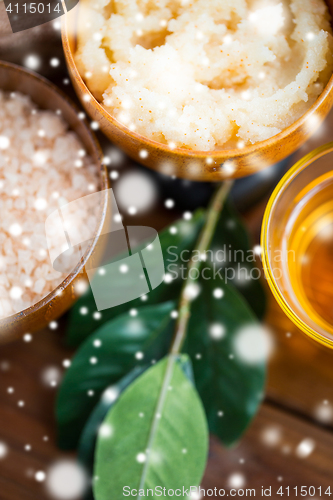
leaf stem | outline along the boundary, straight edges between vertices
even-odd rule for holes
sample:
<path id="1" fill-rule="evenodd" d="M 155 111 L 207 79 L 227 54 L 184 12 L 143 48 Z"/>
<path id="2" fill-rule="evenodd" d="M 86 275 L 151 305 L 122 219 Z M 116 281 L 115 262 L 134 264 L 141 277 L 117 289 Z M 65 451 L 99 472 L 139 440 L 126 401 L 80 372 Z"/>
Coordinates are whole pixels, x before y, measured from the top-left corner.
<path id="1" fill-rule="evenodd" d="M 233 185 L 233 181 L 225 181 L 219 186 L 212 199 L 209 207 L 207 211 L 206 221 L 197 242 L 196 249 L 203 259 L 195 259 L 192 257 L 188 266 L 188 276 L 183 286 L 180 298 L 178 313 L 178 317 L 175 334 L 170 351 L 171 354 L 176 355 L 180 353 L 186 336 L 188 322 L 190 315 L 191 293 L 194 289 L 195 284 L 198 278 L 193 276 L 200 275 L 192 270 L 200 270 L 201 265 L 213 237 L 219 217 L 229 193 Z"/>
<path id="2" fill-rule="evenodd" d="M 139 485 L 137 500 L 143 500 L 140 491 L 143 490 L 146 481 L 151 459 L 151 453 L 165 402 L 172 377 L 174 365 L 183 345 L 186 335 L 187 326 L 190 313 L 190 306 L 191 298 L 188 293 L 188 286 L 195 283 L 197 279 L 192 278 L 191 274 L 192 269 L 200 270 L 202 260 L 195 260 L 192 258 L 189 263 L 188 270 L 188 277 L 182 289 L 179 307 L 179 314 L 177 322 L 175 334 L 171 347 L 158 401 L 154 414 L 146 448 L 146 460 L 143 467 Z M 227 181 L 219 186 L 212 200 L 207 212 L 206 221 L 197 242 L 196 248 L 202 256 L 209 247 L 215 231 L 218 219 L 233 183 L 232 181 Z"/>

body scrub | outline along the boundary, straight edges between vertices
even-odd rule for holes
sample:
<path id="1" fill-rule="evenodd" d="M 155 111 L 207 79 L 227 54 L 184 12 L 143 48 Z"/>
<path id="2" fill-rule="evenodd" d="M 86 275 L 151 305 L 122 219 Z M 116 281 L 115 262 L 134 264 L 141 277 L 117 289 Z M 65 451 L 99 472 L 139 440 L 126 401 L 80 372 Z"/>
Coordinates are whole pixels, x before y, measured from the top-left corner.
<path id="1" fill-rule="evenodd" d="M 312 105 L 323 90 L 332 73 L 332 38 L 328 10 L 323 0 L 286 0 L 280 1 L 224 0 L 81 0 L 76 61 L 78 68 L 88 87 L 109 113 L 131 130 L 156 141 L 170 146 L 205 151 L 242 147 L 268 139 L 292 124 Z"/>
<path id="2" fill-rule="evenodd" d="M 60 116 L 53 112 L 38 110 L 28 97 L 19 93 L 6 94 L 0 91 L 0 273 L 0 318 L 8 316 L 31 306 L 59 285 L 64 278 L 64 274 L 54 270 L 50 262 L 45 233 L 45 222 L 48 215 L 63 205 L 98 190 L 98 168 L 91 163 L 76 135 L 70 131 Z"/>

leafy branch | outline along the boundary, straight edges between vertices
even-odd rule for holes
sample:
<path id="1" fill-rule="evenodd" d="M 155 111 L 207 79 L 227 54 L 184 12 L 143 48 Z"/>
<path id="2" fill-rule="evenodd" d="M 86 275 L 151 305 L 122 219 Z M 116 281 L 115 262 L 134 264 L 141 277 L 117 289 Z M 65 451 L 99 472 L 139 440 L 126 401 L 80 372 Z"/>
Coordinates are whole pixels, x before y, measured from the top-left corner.
<path id="1" fill-rule="evenodd" d="M 189 286 L 197 281 L 192 276 L 191 270 L 200 269 L 201 261 L 192 258 L 189 263 L 188 268 L 188 280 L 184 283 L 181 295 L 179 305 L 178 319 L 174 338 L 170 350 L 170 354 L 167 359 L 166 369 L 156 409 L 153 416 L 153 420 L 146 449 L 146 457 L 139 485 L 139 491 L 144 489 L 150 464 L 152 450 L 160 422 L 160 416 L 162 415 L 174 369 L 175 364 L 181 351 L 186 335 L 187 326 L 190 313 L 191 298 L 187 292 Z M 207 213 L 206 221 L 199 238 L 196 248 L 200 255 L 204 255 L 212 239 L 216 226 L 217 222 L 225 201 L 232 186 L 232 182 L 227 182 L 219 187 L 212 201 Z"/>
<path id="2" fill-rule="evenodd" d="M 193 256 L 188 261 L 186 280 L 176 279 L 162 284 L 148 295 L 144 307 L 140 299 L 103 312 L 100 320 L 96 321 L 94 300 L 91 291 L 81 298 L 73 309 L 69 318 L 68 337 L 70 342 L 80 345 L 65 376 L 58 395 L 57 412 L 59 443 L 64 448 L 78 448 L 81 461 L 94 475 L 94 499 L 101 500 L 123 498 L 123 486 L 128 485 L 139 500 L 147 488 L 153 489 L 160 484 L 173 489 L 199 484 L 205 467 L 208 445 L 208 430 L 216 434 L 225 445 L 230 445 L 239 439 L 253 418 L 260 403 L 265 380 L 265 364 L 248 365 L 235 355 L 234 346 L 239 332 L 244 326 L 258 322 L 253 312 L 261 319 L 265 308 L 265 296 L 259 281 L 251 279 L 244 283 L 236 278 L 232 280 L 225 275 L 225 261 L 216 271 L 214 262 L 208 262 L 206 258 L 207 249 L 213 253 L 226 247 L 238 250 L 245 255 L 251 248 L 246 229 L 226 199 L 232 183 L 225 183 L 218 188 L 207 211 L 197 211 L 190 221 L 180 220 L 159 234 L 166 267 L 178 270 L 185 251 Z M 223 291 L 219 299 L 213 293 L 217 287 Z M 89 316 L 79 314 L 83 306 L 89 310 Z M 251 271 L 254 265 L 250 260 L 244 264 Z M 203 270 L 210 272 L 208 279 L 203 277 Z M 212 328 L 218 331 L 218 336 L 211 334 Z M 191 288 L 201 293 L 191 295 Z M 178 302 L 177 322 L 174 313 Z M 227 263 L 237 267 L 238 261 Z"/>

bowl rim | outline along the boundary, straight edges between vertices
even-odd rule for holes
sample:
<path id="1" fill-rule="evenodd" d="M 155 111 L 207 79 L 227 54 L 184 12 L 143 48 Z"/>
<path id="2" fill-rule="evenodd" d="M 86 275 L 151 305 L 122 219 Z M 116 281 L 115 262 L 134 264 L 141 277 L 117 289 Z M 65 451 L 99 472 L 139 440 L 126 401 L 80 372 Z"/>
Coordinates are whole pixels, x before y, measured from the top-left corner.
<path id="1" fill-rule="evenodd" d="M 279 198 L 295 177 L 315 161 L 327 154 L 333 152 L 333 142 L 329 142 L 315 149 L 296 162 L 285 174 L 275 188 L 266 206 L 263 218 L 261 230 L 261 245 L 262 261 L 264 272 L 273 295 L 285 313 L 300 330 L 310 337 L 326 347 L 333 348 L 333 340 L 316 331 L 299 317 L 281 292 L 277 284 L 273 271 L 269 257 L 269 229 L 273 211 L 279 202 Z M 328 323 L 323 320 L 323 324 Z"/>
<path id="2" fill-rule="evenodd" d="M 41 299 L 30 306 L 18 312 L 0 319 L 0 328 L 9 324 L 13 324 L 48 305 L 51 301 L 62 295 L 62 292 L 76 279 L 83 269 L 94 249 L 97 241 L 102 230 L 106 214 L 107 197 L 102 209 L 101 217 L 95 230 L 92 240 L 84 254 L 71 272 L 50 292 Z M 31 70 L 22 67 L 16 64 L 0 60 L 0 68 L 9 69 L 23 74 L 47 87 L 52 92 L 57 93 L 64 102 L 75 111 L 76 115 L 81 111 L 79 107 L 60 89 L 54 84 L 44 77 Z M 89 138 L 96 157 L 100 161 L 96 166 L 100 174 L 100 179 L 101 191 L 105 190 L 109 188 L 109 181 L 106 167 L 102 161 L 103 155 L 101 147 L 96 137 L 89 127 L 86 119 L 81 120 L 79 117 L 77 119 L 82 123 L 88 133 Z"/>
<path id="3" fill-rule="evenodd" d="M 322 92 L 308 110 L 289 126 L 270 138 L 239 149 L 221 149 L 210 151 L 194 150 L 182 148 L 171 148 L 166 144 L 155 141 L 145 136 L 131 130 L 120 122 L 105 109 L 93 95 L 87 86 L 78 70 L 70 44 L 69 37 L 68 16 L 76 16 L 77 23 L 77 13 L 79 8 L 79 4 L 73 9 L 65 13 L 62 20 L 61 27 L 61 33 L 63 46 L 66 59 L 69 63 L 71 69 L 75 74 L 76 81 L 81 88 L 81 91 L 89 96 L 89 101 L 102 115 L 106 120 L 126 134 L 133 140 L 138 141 L 147 147 L 158 149 L 168 154 L 173 153 L 175 156 L 202 159 L 218 159 L 223 157 L 223 162 L 253 155 L 259 152 L 285 140 L 300 128 L 305 125 L 309 118 L 316 113 L 318 107 L 322 105 L 327 97 L 333 90 L 333 71 L 330 78 Z"/>

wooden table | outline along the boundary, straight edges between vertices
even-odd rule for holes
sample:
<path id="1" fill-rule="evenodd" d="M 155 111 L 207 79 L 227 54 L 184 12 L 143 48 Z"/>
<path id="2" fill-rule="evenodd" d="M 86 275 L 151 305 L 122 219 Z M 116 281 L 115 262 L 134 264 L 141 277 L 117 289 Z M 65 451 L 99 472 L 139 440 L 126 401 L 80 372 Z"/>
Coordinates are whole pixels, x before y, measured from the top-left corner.
<path id="1" fill-rule="evenodd" d="M 275 341 L 275 351 L 270 363 L 266 399 L 252 425 L 239 445 L 231 450 L 223 449 L 215 438 L 211 439 L 210 455 L 202 488 L 225 488 L 237 480 L 244 483 L 244 488 L 256 488 L 257 497 L 261 495 L 261 487 L 272 487 L 272 498 L 282 498 L 277 494 L 278 488 L 289 486 L 294 497 L 292 488 L 304 486 L 322 487 L 323 493 L 330 484 L 333 492 L 333 352 L 312 342 L 295 327 L 281 311 L 273 298 L 269 295 L 269 309 L 266 322 L 272 329 Z M 51 367 L 63 372 L 62 361 L 71 357 L 72 352 L 64 346 L 63 338 L 64 322 L 55 331 L 47 330 L 33 336 L 33 340 L 28 343 L 22 340 L 0 348 L 0 443 L 5 443 L 8 448 L 8 455 L 0 461 L 0 500 L 45 500 L 49 498 L 42 483 L 35 481 L 35 472 L 44 471 L 57 460 L 71 456 L 58 450 L 55 441 L 54 402 L 57 388 L 44 384 L 43 377 Z M 42 28 L 31 31 L 31 47 L 28 34 L 22 47 L 22 36 L 15 35 L 16 47 L 8 36 L 0 39 L 0 57 L 20 63 L 31 48 L 40 46 L 43 39 L 54 40 L 48 49 L 52 52 L 48 57 L 61 54 L 60 40 L 55 38 L 52 30 L 48 26 L 44 33 Z M 253 235 L 253 244 L 257 243 L 261 220 L 265 204 L 264 202 L 246 215 L 247 223 Z M 161 209 L 143 221 L 159 230 L 177 215 L 174 211 L 172 216 Z M 325 132 L 307 144 L 298 154 L 302 155 L 308 150 L 330 139 L 330 127 L 326 125 Z M 312 439 L 314 451 L 307 458 L 299 458 L 296 451 L 299 444 L 306 439 Z M 56 71 L 49 66 L 44 56 L 44 66 L 49 72 Z M 318 489 L 314 498 L 319 499 Z M 60 68 L 65 68 L 62 61 Z"/>

